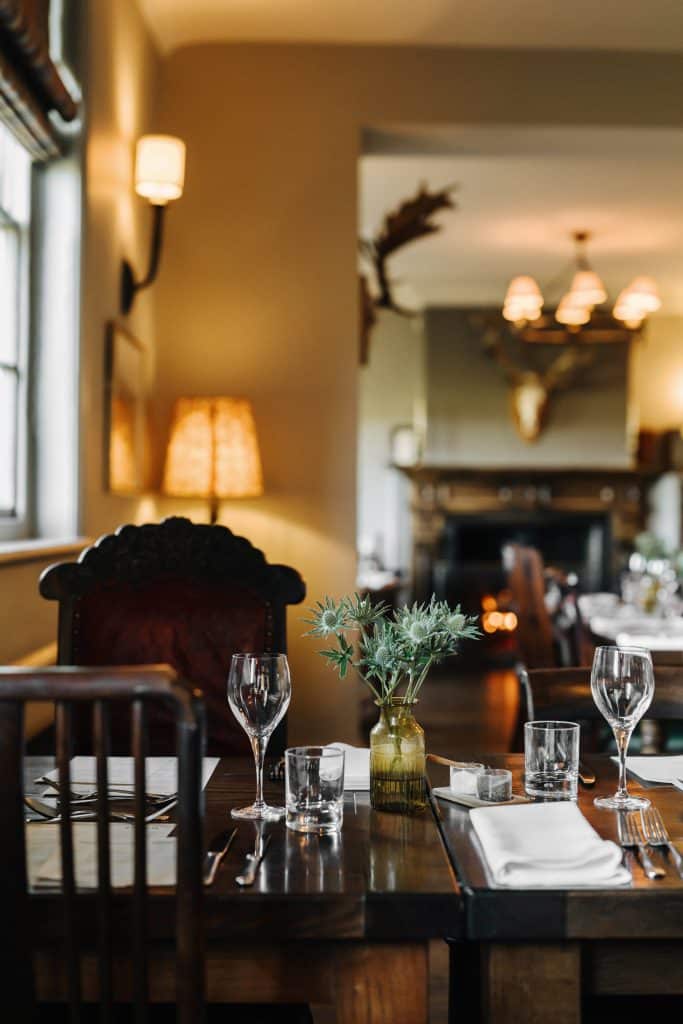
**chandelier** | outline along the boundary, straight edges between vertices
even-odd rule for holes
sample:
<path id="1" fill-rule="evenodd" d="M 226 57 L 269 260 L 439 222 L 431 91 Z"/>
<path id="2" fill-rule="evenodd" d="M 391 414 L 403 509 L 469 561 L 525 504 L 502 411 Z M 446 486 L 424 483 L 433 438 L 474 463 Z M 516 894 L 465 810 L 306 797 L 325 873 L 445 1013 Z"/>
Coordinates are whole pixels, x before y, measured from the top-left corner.
<path id="1" fill-rule="evenodd" d="M 543 314 L 544 297 L 536 280 L 530 275 L 518 275 L 510 281 L 505 297 L 502 314 L 522 340 L 559 342 L 566 341 L 626 341 L 640 330 L 647 316 L 659 309 L 661 303 L 655 281 L 650 277 L 642 275 L 635 278 L 619 293 L 610 313 L 606 308 L 608 296 L 602 280 L 589 264 L 586 249 L 590 236 L 587 231 L 578 231 L 572 234 L 576 249 L 574 272 L 569 288 L 561 297 L 553 314 Z"/>

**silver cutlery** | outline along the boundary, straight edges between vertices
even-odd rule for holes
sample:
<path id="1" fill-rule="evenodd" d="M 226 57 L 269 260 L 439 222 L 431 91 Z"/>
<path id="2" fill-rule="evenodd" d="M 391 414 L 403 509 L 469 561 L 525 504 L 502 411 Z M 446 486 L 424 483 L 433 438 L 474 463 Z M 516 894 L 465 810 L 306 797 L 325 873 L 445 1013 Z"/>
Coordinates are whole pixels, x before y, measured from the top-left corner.
<path id="1" fill-rule="evenodd" d="M 271 840 L 271 836 L 267 835 L 264 837 L 258 836 L 254 852 L 247 855 L 242 873 L 235 878 L 236 883 L 241 887 L 245 887 L 253 885 L 255 881 L 258 869 L 265 855 Z"/>
<path id="2" fill-rule="evenodd" d="M 642 829 L 639 812 L 619 812 L 617 816 L 618 831 L 620 845 L 625 848 L 630 848 L 637 851 L 637 857 L 646 876 L 651 880 L 657 880 L 665 877 L 665 871 L 660 867 L 654 864 L 648 852 L 645 838 Z"/>
<path id="3" fill-rule="evenodd" d="M 27 823 L 58 823 L 62 816 L 54 806 L 34 797 L 24 796 L 24 804 L 36 814 L 40 815 L 40 819 L 27 819 Z M 145 822 L 149 823 L 156 820 L 168 820 L 167 813 L 178 801 L 174 799 L 145 817 Z M 97 815 L 94 810 L 73 810 L 70 816 L 70 820 L 77 821 L 96 821 Z M 116 812 L 112 811 L 108 814 L 111 821 L 130 823 L 135 822 L 135 815 L 131 812 Z"/>
<path id="4" fill-rule="evenodd" d="M 227 852 L 237 832 L 237 828 L 231 828 L 220 833 L 212 839 L 204 856 L 203 873 L 203 880 L 205 885 L 211 885 L 215 879 L 217 871 Z"/>
<path id="5" fill-rule="evenodd" d="M 668 831 L 659 810 L 654 805 L 641 811 L 643 827 L 648 844 L 654 847 L 666 848 L 669 852 L 680 877 L 683 878 L 683 858 L 672 842 Z"/>
<path id="6" fill-rule="evenodd" d="M 110 801 L 116 800 L 131 801 L 135 798 L 135 786 L 115 785 L 108 787 L 108 796 Z M 71 790 L 71 803 L 83 803 L 96 801 L 98 797 L 98 791 L 94 784 L 90 790 L 81 791 Z M 145 792 L 146 801 L 152 803 L 164 803 L 178 795 L 173 793 L 155 793 Z M 55 790 L 58 795 L 64 789 L 59 782 L 44 776 L 35 780 L 36 784 L 44 785 Z M 78 783 L 76 785 L 91 786 L 91 783 Z"/>

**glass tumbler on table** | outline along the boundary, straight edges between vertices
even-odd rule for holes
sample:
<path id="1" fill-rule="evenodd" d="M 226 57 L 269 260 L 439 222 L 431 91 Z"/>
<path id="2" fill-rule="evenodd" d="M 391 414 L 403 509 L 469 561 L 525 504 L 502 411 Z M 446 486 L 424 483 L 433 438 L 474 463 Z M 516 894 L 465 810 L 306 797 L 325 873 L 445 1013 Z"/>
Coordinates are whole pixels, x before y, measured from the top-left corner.
<path id="1" fill-rule="evenodd" d="M 233 818 L 255 820 L 278 820 L 284 816 L 285 808 L 269 806 L 263 798 L 263 764 L 268 742 L 272 733 L 287 711 L 291 697 L 291 682 L 289 668 L 286 656 L 282 654 L 237 654 L 232 656 L 228 681 L 228 703 L 235 717 L 247 734 L 253 750 L 256 769 L 256 799 L 252 805 L 230 811 Z"/>
<path id="2" fill-rule="evenodd" d="M 342 828 L 343 818 L 344 776 L 344 751 L 338 747 L 304 746 L 285 750 L 286 826 L 294 831 L 322 835 L 338 832 Z"/>
<path id="3" fill-rule="evenodd" d="M 629 742 L 633 730 L 651 704 L 654 694 L 654 672 L 650 653 L 646 649 L 624 647 L 604 646 L 595 649 L 591 678 L 591 688 L 594 702 L 613 730 L 619 756 L 619 780 L 617 792 L 612 797 L 595 797 L 594 804 L 601 808 L 617 810 L 637 810 L 650 805 L 647 798 L 630 795 L 627 788 L 626 757 Z"/>
<path id="4" fill-rule="evenodd" d="M 578 790 L 580 727 L 577 723 L 559 721 L 531 721 L 524 724 L 525 778 L 525 790 L 528 795 L 553 800 L 577 800 Z"/>

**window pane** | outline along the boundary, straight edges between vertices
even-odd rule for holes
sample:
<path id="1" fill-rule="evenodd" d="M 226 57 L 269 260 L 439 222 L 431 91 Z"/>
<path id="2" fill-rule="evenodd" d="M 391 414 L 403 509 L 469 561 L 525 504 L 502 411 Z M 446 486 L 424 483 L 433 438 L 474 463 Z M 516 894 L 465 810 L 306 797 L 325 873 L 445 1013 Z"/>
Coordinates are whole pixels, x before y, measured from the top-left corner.
<path id="1" fill-rule="evenodd" d="M 0 515 L 10 515 L 15 512 L 16 504 L 16 415 L 17 381 L 16 374 L 10 371 L 0 369 Z"/>
<path id="2" fill-rule="evenodd" d="M 17 358 L 17 344 L 18 268 L 18 235 L 15 229 L 3 225 L 0 220 L 0 363 L 16 364 Z"/>

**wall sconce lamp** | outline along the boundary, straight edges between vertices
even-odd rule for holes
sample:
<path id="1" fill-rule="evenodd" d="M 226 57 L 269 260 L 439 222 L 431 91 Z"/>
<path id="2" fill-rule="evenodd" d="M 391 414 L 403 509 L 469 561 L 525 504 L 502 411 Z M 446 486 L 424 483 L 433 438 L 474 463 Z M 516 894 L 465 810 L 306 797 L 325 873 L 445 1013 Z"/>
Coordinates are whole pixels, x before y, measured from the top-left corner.
<path id="1" fill-rule="evenodd" d="M 145 135 L 138 140 L 136 148 L 135 175 L 135 190 L 137 194 L 147 199 L 153 208 L 153 223 L 150 255 L 147 273 L 142 279 L 136 280 L 132 267 L 128 261 L 123 261 L 121 281 L 121 310 L 125 315 L 131 310 L 137 292 L 152 284 L 158 274 L 162 242 L 164 211 L 168 203 L 179 198 L 183 192 L 185 168 L 185 143 L 176 137 L 165 135 Z"/>
<path id="2" fill-rule="evenodd" d="M 259 447 L 251 402 L 245 398 L 227 397 L 183 397 L 176 400 L 173 411 L 163 477 L 162 492 L 166 496 L 208 499 L 210 522 L 215 523 L 218 518 L 220 500 L 256 497 L 263 495 L 263 479 Z"/>

